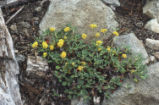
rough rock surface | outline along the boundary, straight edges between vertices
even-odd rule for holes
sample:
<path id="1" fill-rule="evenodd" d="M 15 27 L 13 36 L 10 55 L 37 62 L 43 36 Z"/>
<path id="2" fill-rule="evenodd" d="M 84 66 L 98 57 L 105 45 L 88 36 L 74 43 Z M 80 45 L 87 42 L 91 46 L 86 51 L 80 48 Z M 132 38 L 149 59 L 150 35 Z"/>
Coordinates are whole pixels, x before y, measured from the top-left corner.
<path id="1" fill-rule="evenodd" d="M 104 3 L 105 1 L 105 3 L 110 5 L 114 7 L 116 7 L 120 6 L 120 4 L 119 0 L 103 0 Z"/>
<path id="2" fill-rule="evenodd" d="M 142 42 L 136 37 L 134 33 L 129 33 L 131 34 L 123 35 L 119 36 L 114 38 L 113 41 L 114 45 L 122 49 L 122 48 L 129 47 L 132 53 L 132 54 L 136 55 L 137 54 L 141 54 L 144 59 L 145 59 L 144 63 L 148 63 L 149 59 L 148 61 L 148 55 L 144 47 Z"/>
<path id="3" fill-rule="evenodd" d="M 156 18 L 159 22 L 159 1 L 157 0 L 152 0 L 148 2 L 147 2 L 143 9 L 143 13 L 147 15 L 152 18 Z"/>
<path id="4" fill-rule="evenodd" d="M 145 26 L 145 30 L 146 29 L 150 30 L 156 33 L 159 33 L 159 24 L 157 20 L 158 19 L 153 19 L 149 21 L 148 21 Z"/>
<path id="5" fill-rule="evenodd" d="M 118 27 L 118 23 L 115 20 L 115 15 L 113 11 L 101 1 L 99 0 L 51 0 L 51 3 L 47 12 L 42 20 L 40 24 L 40 29 L 43 30 L 44 30 L 52 26 L 52 27 L 56 27 L 57 29 L 62 28 L 66 25 L 69 24 L 73 24 L 71 25 L 77 27 L 79 32 L 88 34 L 88 39 L 89 39 L 95 35 L 92 30 L 90 30 L 89 24 L 91 24 L 93 23 L 98 25 L 99 26 L 96 31 L 102 28 L 106 28 L 105 27 L 110 31 L 114 31 Z"/>
<path id="6" fill-rule="evenodd" d="M 137 84 L 129 80 L 126 81 L 121 88 L 114 92 L 111 96 L 109 100 L 104 100 L 102 105 L 159 105 L 159 88 L 158 90 L 159 84 L 159 80 L 158 82 L 159 76 L 159 62 L 154 64 L 153 64 L 148 67 L 148 78 L 145 80 L 143 80 L 138 83 Z"/>
<path id="7" fill-rule="evenodd" d="M 18 78 L 19 71 L 19 67 L 15 57 L 13 46 L 13 42 L 8 30 L 6 26 L 4 21 L 3 16 L 1 9 L 0 10 L 0 105 L 22 105 L 21 97 L 19 89 Z"/>
<path id="8" fill-rule="evenodd" d="M 147 38 L 146 41 L 146 46 L 147 46 L 152 49 L 155 50 L 159 50 L 159 40 L 156 40 Z"/>
<path id="9" fill-rule="evenodd" d="M 38 56 L 37 57 L 33 56 L 28 56 L 27 61 L 27 67 L 26 71 L 28 75 L 36 77 L 44 77 L 45 75 L 45 74 L 49 68 L 48 65 L 47 61 L 42 58 Z"/>
<path id="10" fill-rule="evenodd" d="M 155 52 L 154 55 L 158 60 L 159 58 L 159 52 Z"/>
<path id="11" fill-rule="evenodd" d="M 71 100 L 71 105 L 89 105 L 89 102 L 88 101 L 84 101 L 83 98 L 79 98 L 81 99 L 75 99 Z"/>

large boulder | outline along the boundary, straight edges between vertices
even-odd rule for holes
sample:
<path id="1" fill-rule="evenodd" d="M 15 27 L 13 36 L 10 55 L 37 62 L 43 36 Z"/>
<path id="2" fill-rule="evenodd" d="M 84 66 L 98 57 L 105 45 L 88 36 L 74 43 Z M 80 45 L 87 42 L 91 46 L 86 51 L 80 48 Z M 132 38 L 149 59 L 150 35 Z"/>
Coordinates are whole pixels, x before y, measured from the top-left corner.
<path id="1" fill-rule="evenodd" d="M 115 7 L 119 7 L 120 5 L 120 4 L 119 0 L 103 0 L 104 3 L 108 4 L 113 8 L 115 9 Z"/>
<path id="2" fill-rule="evenodd" d="M 152 18 L 156 18 L 159 22 L 159 1 L 157 0 L 149 0 L 149 2 L 147 2 L 145 6 L 143 8 L 143 13 L 147 15 Z"/>
<path id="3" fill-rule="evenodd" d="M 0 105 L 22 105 L 21 95 L 20 92 L 18 79 L 19 71 L 19 67 L 17 61 L 15 57 L 13 45 L 13 42 L 10 34 L 5 24 L 5 23 L 1 9 L 0 10 Z"/>
<path id="4" fill-rule="evenodd" d="M 157 20 L 158 19 L 152 19 L 150 20 L 146 23 L 145 28 L 146 29 L 150 30 L 156 33 L 159 33 L 159 24 Z"/>
<path id="5" fill-rule="evenodd" d="M 149 59 L 149 58 L 144 46 L 143 47 L 143 43 L 136 37 L 134 33 L 129 33 L 131 34 L 123 35 L 119 36 L 114 38 L 113 41 L 114 45 L 122 49 L 128 47 L 131 51 L 133 55 L 135 55 L 139 54 L 140 55 L 145 59 L 143 63 L 148 63 Z"/>
<path id="6" fill-rule="evenodd" d="M 121 88 L 116 91 L 111 95 L 110 99 L 107 100 L 107 99 L 104 100 L 102 105 L 159 105 L 159 88 L 158 90 L 159 84 L 159 62 L 154 64 L 153 64 L 148 67 L 148 78 L 138 83 L 137 84 L 130 80 L 125 81 L 125 82 Z"/>
<path id="7" fill-rule="evenodd" d="M 99 31 L 102 28 L 108 28 L 110 32 L 114 31 L 118 27 L 118 23 L 115 20 L 115 15 L 111 8 L 110 8 L 104 4 L 101 0 L 51 0 L 51 2 L 47 12 L 46 13 L 40 24 L 40 30 L 42 30 L 42 31 L 50 27 L 55 27 L 58 29 L 63 27 L 68 24 L 73 24 L 71 25 L 77 27 L 79 32 L 88 34 L 88 39 L 95 36 L 93 35 L 95 34 L 91 29 L 90 31 L 89 24 L 97 24 L 98 26 L 97 30 L 95 31 Z"/>

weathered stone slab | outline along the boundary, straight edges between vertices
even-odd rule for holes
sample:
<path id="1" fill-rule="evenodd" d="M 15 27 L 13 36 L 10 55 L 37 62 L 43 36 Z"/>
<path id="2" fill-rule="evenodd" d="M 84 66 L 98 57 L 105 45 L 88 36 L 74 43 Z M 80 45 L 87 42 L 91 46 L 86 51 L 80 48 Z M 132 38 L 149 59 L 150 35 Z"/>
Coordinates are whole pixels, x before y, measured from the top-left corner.
<path id="1" fill-rule="evenodd" d="M 20 94 L 18 81 L 19 67 L 15 58 L 15 56 L 14 52 L 12 39 L 6 26 L 4 21 L 3 16 L 1 9 L 0 10 L 0 105 L 22 105 L 21 96 Z"/>
<path id="2" fill-rule="evenodd" d="M 144 62 L 144 63 L 148 63 L 149 60 L 148 55 L 144 47 L 142 42 L 136 37 L 134 33 L 129 33 L 131 34 L 123 35 L 119 36 L 114 38 L 113 41 L 114 45 L 122 49 L 122 48 L 129 47 L 131 51 L 132 54 L 135 55 L 139 54 L 145 59 Z"/>
<path id="3" fill-rule="evenodd" d="M 128 80 L 126 80 L 122 87 L 116 91 L 111 95 L 110 99 L 106 100 L 106 99 L 104 100 L 102 105 L 159 105 L 159 88 L 158 90 L 159 84 L 159 62 L 154 64 L 153 64 L 148 67 L 148 78 L 144 80 L 140 81 L 137 84 L 132 81 Z"/>
<path id="4" fill-rule="evenodd" d="M 42 30 L 42 31 L 47 29 L 50 27 L 55 27 L 56 29 L 60 29 L 64 27 L 67 24 L 73 24 L 71 25 L 77 27 L 78 31 L 81 33 L 85 33 L 89 36 L 86 38 L 90 39 L 94 37 L 96 31 L 100 31 L 101 28 L 107 28 L 110 32 L 114 31 L 118 27 L 118 23 L 115 20 L 115 15 L 111 8 L 105 5 L 102 1 L 98 0 L 51 0 L 51 2 L 48 10 L 41 22 L 40 25 L 40 30 Z M 91 24 L 97 24 L 98 26 L 98 27 L 95 31 L 91 30 L 89 26 Z M 111 33 L 108 33 L 108 35 L 103 36 L 103 39 L 107 37 Z"/>

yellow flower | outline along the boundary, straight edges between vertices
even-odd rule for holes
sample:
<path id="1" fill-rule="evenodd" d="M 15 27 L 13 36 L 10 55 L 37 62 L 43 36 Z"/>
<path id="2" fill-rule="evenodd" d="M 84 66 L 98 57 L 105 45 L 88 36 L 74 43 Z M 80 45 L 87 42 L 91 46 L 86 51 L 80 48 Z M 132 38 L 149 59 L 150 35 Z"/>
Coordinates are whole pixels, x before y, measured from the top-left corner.
<path id="1" fill-rule="evenodd" d="M 84 67 L 82 66 L 78 66 L 77 70 L 82 71 Z"/>
<path id="2" fill-rule="evenodd" d="M 60 39 L 57 44 L 57 46 L 61 48 L 64 44 L 64 40 L 62 39 Z"/>
<path id="3" fill-rule="evenodd" d="M 92 29 L 97 27 L 97 25 L 95 24 L 90 24 L 90 28 L 92 28 Z"/>
<path id="4" fill-rule="evenodd" d="M 53 27 L 51 27 L 49 28 L 50 32 L 54 32 L 55 30 L 55 28 Z"/>
<path id="5" fill-rule="evenodd" d="M 32 48 L 34 48 L 38 47 L 38 42 L 36 41 L 32 44 Z"/>
<path id="6" fill-rule="evenodd" d="M 124 58 L 127 58 L 127 55 L 126 54 L 122 54 L 123 59 Z"/>
<path id="7" fill-rule="evenodd" d="M 76 63 L 72 62 L 72 66 L 75 66 L 75 64 Z"/>
<path id="8" fill-rule="evenodd" d="M 64 37 L 65 41 L 67 38 L 66 34 Z"/>
<path id="9" fill-rule="evenodd" d="M 70 27 L 66 27 L 65 29 L 64 27 L 64 32 L 69 32 L 70 31 Z"/>
<path id="10" fill-rule="evenodd" d="M 96 42 L 96 46 L 98 46 L 102 45 L 103 42 L 101 40 L 97 40 Z"/>
<path id="11" fill-rule="evenodd" d="M 61 58 L 65 58 L 66 56 L 66 52 L 64 50 L 60 55 Z"/>
<path id="12" fill-rule="evenodd" d="M 50 45 L 50 49 L 51 51 L 54 50 L 54 45 Z"/>
<path id="13" fill-rule="evenodd" d="M 100 37 L 100 33 L 98 32 L 95 34 L 96 38 Z"/>
<path id="14" fill-rule="evenodd" d="M 45 49 L 49 48 L 48 47 L 48 45 L 46 41 L 43 41 L 42 43 L 42 47 Z"/>
<path id="15" fill-rule="evenodd" d="M 107 51 L 110 52 L 111 51 L 111 47 L 109 46 L 107 46 Z"/>
<path id="16" fill-rule="evenodd" d="M 82 61 L 81 63 L 82 65 L 86 65 L 86 62 Z"/>
<path id="17" fill-rule="evenodd" d="M 129 72 L 131 72 L 131 74 L 135 72 L 137 72 L 133 69 Z"/>
<path id="18" fill-rule="evenodd" d="M 44 59 L 47 55 L 47 52 L 44 52 L 43 55 Z"/>
<path id="19" fill-rule="evenodd" d="M 116 36 L 119 36 L 119 33 L 116 31 L 115 31 L 112 33 Z"/>
<path id="20" fill-rule="evenodd" d="M 101 51 L 102 49 L 103 48 L 98 48 L 98 51 Z"/>
<path id="21" fill-rule="evenodd" d="M 87 36 L 84 32 L 82 35 L 83 40 L 84 38 L 85 40 Z"/>
<path id="22" fill-rule="evenodd" d="M 107 32 L 107 29 L 103 29 L 105 28 L 101 29 L 102 34 L 103 33 Z"/>

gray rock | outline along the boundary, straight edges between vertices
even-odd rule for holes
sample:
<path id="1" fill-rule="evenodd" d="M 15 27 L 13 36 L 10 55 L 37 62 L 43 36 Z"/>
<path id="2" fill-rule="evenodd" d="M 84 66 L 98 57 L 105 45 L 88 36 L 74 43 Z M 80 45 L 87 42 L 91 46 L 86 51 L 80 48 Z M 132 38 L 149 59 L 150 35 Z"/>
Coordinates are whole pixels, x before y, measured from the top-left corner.
<path id="1" fill-rule="evenodd" d="M 10 29 L 15 32 L 17 32 L 17 28 L 16 24 L 14 24 L 10 26 Z"/>
<path id="2" fill-rule="evenodd" d="M 151 62 L 154 62 L 156 60 L 154 56 L 150 56 L 149 58 Z"/>
<path id="3" fill-rule="evenodd" d="M 149 59 L 148 60 L 148 55 L 144 47 L 142 42 L 136 37 L 134 33 L 129 33 L 131 34 L 123 35 L 119 36 L 114 38 L 113 41 L 114 45 L 122 49 L 126 47 L 129 47 L 131 51 L 131 52 L 133 55 L 140 54 L 141 54 L 141 56 L 145 59 L 143 63 L 148 63 Z"/>
<path id="4" fill-rule="evenodd" d="M 20 21 L 20 25 L 21 25 L 25 28 L 30 28 L 31 27 L 30 23 L 22 21 L 21 23 Z"/>
<path id="5" fill-rule="evenodd" d="M 157 20 L 158 19 L 153 19 L 149 21 L 148 21 L 145 26 L 145 30 L 146 29 L 150 30 L 156 33 L 159 33 L 159 24 Z"/>
<path id="6" fill-rule="evenodd" d="M 119 7 L 120 5 L 120 4 L 119 0 L 102 0 L 103 2 L 110 5 L 115 8 L 115 7 Z"/>
<path id="7" fill-rule="evenodd" d="M 8 30 L 4 20 L 3 15 L 1 8 L 0 9 L 0 105 L 22 105 L 21 96 L 20 92 L 18 79 L 19 71 L 19 67 L 17 62 L 15 58 L 14 48 L 13 45 L 13 41 L 11 36 Z"/>
<path id="8" fill-rule="evenodd" d="M 148 78 L 144 80 L 138 82 L 137 84 L 133 82 L 130 80 L 126 80 L 123 85 L 123 86 L 113 93 L 109 99 L 106 99 L 104 100 L 102 105 L 159 105 L 159 88 L 158 90 L 159 84 L 159 62 L 154 64 L 153 64 L 148 67 Z"/>
<path id="9" fill-rule="evenodd" d="M 154 55 L 156 58 L 157 59 L 159 59 L 159 52 L 155 52 Z"/>
<path id="10" fill-rule="evenodd" d="M 93 99 L 94 105 L 100 105 L 101 99 L 100 97 L 94 96 Z"/>
<path id="11" fill-rule="evenodd" d="M 71 100 L 71 105 L 90 105 L 88 101 L 87 101 L 82 98 L 78 99 L 75 99 Z"/>
<path id="12" fill-rule="evenodd" d="M 45 15 L 40 24 L 40 30 L 42 31 L 47 29 L 50 27 L 55 27 L 57 30 L 63 28 L 65 25 L 70 24 L 73 26 L 77 27 L 79 33 L 86 33 L 88 37 L 86 38 L 89 39 L 94 38 L 94 34 L 96 34 L 90 29 L 89 25 L 94 23 L 98 25 L 98 27 L 95 31 L 99 30 L 102 28 L 106 27 L 110 32 L 114 31 L 118 27 L 118 23 L 115 20 L 115 15 L 111 8 L 110 8 L 103 3 L 102 1 L 98 0 L 51 0 L 51 2 L 48 10 Z M 102 37 L 105 37 L 103 38 L 109 37 L 107 36 L 111 34 L 109 32 L 108 35 Z"/>
<path id="13" fill-rule="evenodd" d="M 26 71 L 28 75 L 38 77 L 44 77 L 46 72 L 47 72 L 49 68 L 48 65 L 47 61 L 42 58 L 38 56 L 37 57 L 33 56 L 28 56 L 27 61 L 27 67 Z"/>
<path id="14" fill-rule="evenodd" d="M 155 50 L 159 50 L 159 40 L 156 40 L 147 38 L 146 41 L 146 46 L 150 48 L 151 49 Z"/>
<path id="15" fill-rule="evenodd" d="M 16 59 L 18 63 L 24 62 L 25 60 L 25 56 L 20 54 L 18 54 L 17 56 L 16 54 Z"/>
<path id="16" fill-rule="evenodd" d="M 152 0 L 148 2 L 147 2 L 145 6 L 143 8 L 143 13 L 147 15 L 152 18 L 156 18 L 159 22 L 159 1 L 157 0 Z"/>
<path id="17" fill-rule="evenodd" d="M 37 7 L 36 6 L 35 11 L 40 12 L 42 9 L 42 7 Z"/>

